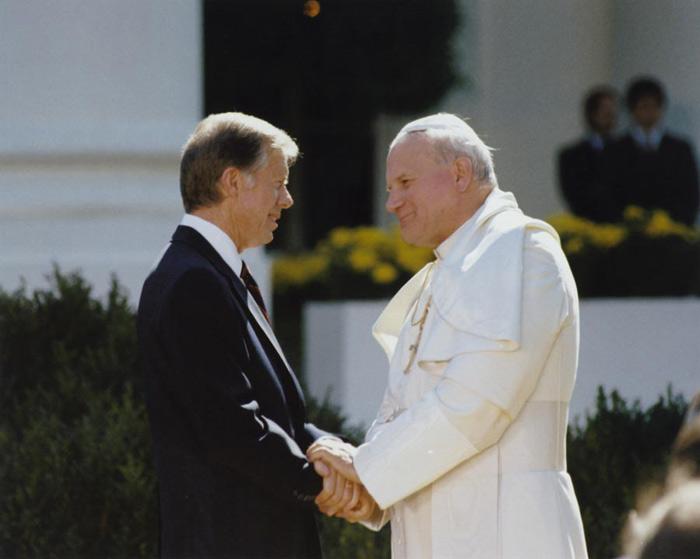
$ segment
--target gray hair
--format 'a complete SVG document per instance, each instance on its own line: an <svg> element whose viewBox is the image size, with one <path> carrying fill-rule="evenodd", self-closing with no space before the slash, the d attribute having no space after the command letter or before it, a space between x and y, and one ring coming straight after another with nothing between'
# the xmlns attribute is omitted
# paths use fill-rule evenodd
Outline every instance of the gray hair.
<svg viewBox="0 0 700 559"><path fill-rule="evenodd" d="M198 208L218 203L222 197L216 185L226 167L238 167L244 174L250 184L250 174L266 164L270 150L280 150L284 156L288 165L293 165L299 153L298 146L287 133L266 121L253 116L237 112L229 112L209 115L199 123L183 148L180 166L180 187L184 208L188 213Z"/></svg>
<svg viewBox="0 0 700 559"><path fill-rule="evenodd" d="M423 134L430 140L437 156L443 161L449 163L460 157L467 157L472 164L474 175L479 183L484 183L497 187L497 180L493 165L492 148L486 145L466 122L457 116L449 113L437 113L408 123L399 132L390 145L389 152L393 149L396 144L410 134Z"/></svg>

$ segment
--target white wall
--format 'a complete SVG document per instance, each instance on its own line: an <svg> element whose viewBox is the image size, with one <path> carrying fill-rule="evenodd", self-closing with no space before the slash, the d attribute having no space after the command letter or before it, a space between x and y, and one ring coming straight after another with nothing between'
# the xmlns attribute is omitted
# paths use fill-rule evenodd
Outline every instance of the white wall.
<svg viewBox="0 0 700 559"><path fill-rule="evenodd" d="M0 5L0 73L3 77L3 86L0 90L0 151L1 155L110 153L177 152L201 114L201 20L199 0L118 0L62 0L58 2L28 2L21 0L5 0Z"/></svg>
<svg viewBox="0 0 700 559"><path fill-rule="evenodd" d="M363 424L367 428L375 416L385 390L388 367L386 355L371 335L371 327L387 301L339 301L310 303L304 306L304 361L303 368L307 388L314 397L322 401L326 398L339 406L353 424Z"/></svg>

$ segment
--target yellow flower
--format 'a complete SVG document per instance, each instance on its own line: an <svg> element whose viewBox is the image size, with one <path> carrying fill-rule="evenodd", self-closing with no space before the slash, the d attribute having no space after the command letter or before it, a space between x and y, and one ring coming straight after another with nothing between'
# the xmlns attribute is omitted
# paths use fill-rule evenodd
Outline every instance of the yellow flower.
<svg viewBox="0 0 700 559"><path fill-rule="evenodd" d="M573 234L584 234L590 231L591 228L596 226L593 222L568 213L563 213L550 216L547 220L555 229L560 235Z"/></svg>
<svg viewBox="0 0 700 559"><path fill-rule="evenodd" d="M396 280L398 276L398 272L395 267L387 263L383 263L376 266L372 271L372 278L374 282L381 284L388 284Z"/></svg>
<svg viewBox="0 0 700 559"><path fill-rule="evenodd" d="M366 272L373 268L377 263L377 256L375 251L364 248L354 248L350 253L348 257L349 262L352 269L358 272Z"/></svg>
<svg viewBox="0 0 700 559"><path fill-rule="evenodd" d="M566 254L575 254L580 252L584 247L583 240L579 237L575 237L570 239L566 242L564 246L564 250Z"/></svg>
<svg viewBox="0 0 700 559"><path fill-rule="evenodd" d="M680 236L688 240L692 240L697 237L697 231L690 227L672 220L668 213L662 210L654 210L651 217L644 230L646 234L652 237L659 237L675 235Z"/></svg>
<svg viewBox="0 0 700 559"><path fill-rule="evenodd" d="M643 219L645 216L645 210L639 206L631 205L625 208L623 215L625 221L635 221Z"/></svg>
<svg viewBox="0 0 700 559"><path fill-rule="evenodd" d="M324 255L312 254L307 256L304 262L307 280L316 280L327 271L329 264L328 260Z"/></svg>
<svg viewBox="0 0 700 559"><path fill-rule="evenodd" d="M359 227L355 229L355 240L358 246L367 249L375 249L381 246L387 242L387 235L382 229L375 227Z"/></svg>
<svg viewBox="0 0 700 559"><path fill-rule="evenodd" d="M276 289L284 290L289 287L299 287L319 279L326 271L329 264L328 259L321 255L313 254L308 255L290 256L276 259L273 264L272 271L273 282Z"/></svg>
<svg viewBox="0 0 700 559"><path fill-rule="evenodd" d="M620 226L609 224L602 224L593 226L589 230L590 240L594 245L605 248L611 248L620 244L627 237L627 232L625 228Z"/></svg>
<svg viewBox="0 0 700 559"><path fill-rule="evenodd" d="M329 238L330 244L334 247L339 248L343 248L347 247L351 245L353 241L353 232L351 229L344 227L334 228L330 233Z"/></svg>

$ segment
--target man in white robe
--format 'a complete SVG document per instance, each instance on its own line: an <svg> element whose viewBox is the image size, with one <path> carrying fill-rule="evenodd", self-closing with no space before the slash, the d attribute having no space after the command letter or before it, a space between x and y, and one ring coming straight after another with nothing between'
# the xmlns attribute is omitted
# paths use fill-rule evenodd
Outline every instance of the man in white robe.
<svg viewBox="0 0 700 559"><path fill-rule="evenodd" d="M578 359L579 323L577 289L555 231L547 224L523 215L513 195L498 188L489 149L466 123L454 115L437 114L407 124L392 142L387 160L388 210L397 216L404 241L433 248L437 259L418 273L392 299L375 324L373 333L389 357L388 387L376 419L351 461L347 454L311 447L308 458L329 464L348 480L364 484L363 506L353 511L324 510L378 530L390 519L394 559L585 559L587 554L579 509L566 465L566 426Z"/></svg>

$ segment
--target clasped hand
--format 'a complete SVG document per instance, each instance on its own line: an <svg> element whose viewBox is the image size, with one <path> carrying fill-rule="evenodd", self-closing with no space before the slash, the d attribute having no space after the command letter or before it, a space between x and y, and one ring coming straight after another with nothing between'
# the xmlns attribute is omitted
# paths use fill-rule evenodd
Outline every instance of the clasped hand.
<svg viewBox="0 0 700 559"><path fill-rule="evenodd" d="M353 460L356 450L353 446L337 439L329 438L322 438L309 447L307 454L308 460L313 463L315 470L323 479L323 489L316 498L315 502L321 512L329 516L339 517L353 523L370 519L377 507L376 503L361 483L353 464Z"/></svg>

